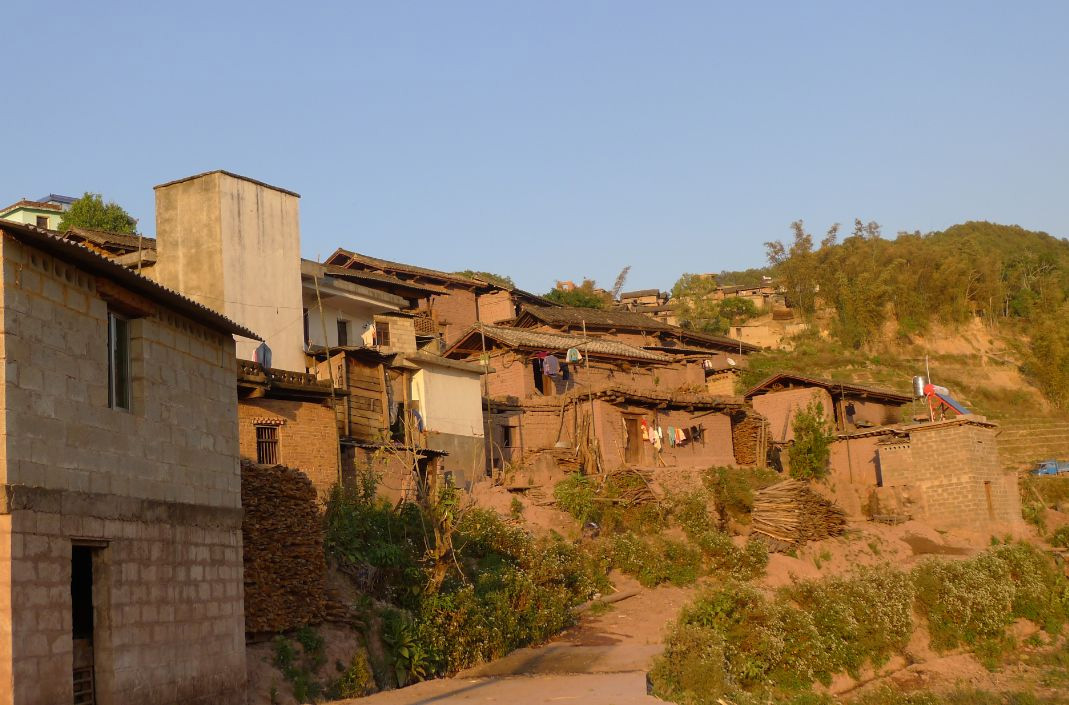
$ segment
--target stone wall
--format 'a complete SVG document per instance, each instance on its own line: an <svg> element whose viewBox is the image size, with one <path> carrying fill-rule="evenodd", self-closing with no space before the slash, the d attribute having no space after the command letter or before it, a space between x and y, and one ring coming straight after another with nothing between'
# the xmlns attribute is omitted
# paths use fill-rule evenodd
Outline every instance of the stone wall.
<svg viewBox="0 0 1069 705"><path fill-rule="evenodd" d="M242 459L257 463L256 425L260 423L278 424L278 464L298 469L309 478L320 496L324 497L338 481L338 433L334 415L328 405L319 402L261 398L241 400L238 406L240 449Z"/></svg>

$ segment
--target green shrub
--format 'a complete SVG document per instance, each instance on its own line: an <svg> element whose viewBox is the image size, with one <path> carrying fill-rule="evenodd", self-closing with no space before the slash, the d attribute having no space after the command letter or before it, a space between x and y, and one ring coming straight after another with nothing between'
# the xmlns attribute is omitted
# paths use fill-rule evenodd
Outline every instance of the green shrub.
<svg viewBox="0 0 1069 705"><path fill-rule="evenodd" d="M661 537L643 538L632 532L628 532L612 537L610 547L612 565L637 578L642 585L650 587L667 582L680 586L688 585L696 581L702 572L702 555L698 550L684 543Z"/></svg>
<svg viewBox="0 0 1069 705"><path fill-rule="evenodd" d="M1069 525L1065 525L1054 531L1047 541L1053 546L1064 548L1069 548Z"/></svg>
<svg viewBox="0 0 1069 705"><path fill-rule="evenodd" d="M337 698L353 698L366 696L376 691L376 683L365 651L361 649L352 659L349 665L344 670L333 690Z"/></svg>
<svg viewBox="0 0 1069 705"><path fill-rule="evenodd" d="M729 517L741 523L748 523L753 507L755 491L773 484L781 479L777 473L768 469L760 469L725 467L713 467L703 473L703 484L711 492L717 511L721 529L724 528Z"/></svg>
<svg viewBox="0 0 1069 705"><path fill-rule="evenodd" d="M755 578L763 574L769 560L767 547L762 541L750 539L743 549L738 548L730 536L714 529L710 529L691 538L709 561L711 571L727 574L734 579L743 581Z"/></svg>
<svg viewBox="0 0 1069 705"><path fill-rule="evenodd" d="M834 438L831 427L824 414L824 406L815 398L807 407L799 411L795 416L793 423L794 440L788 450L791 477L801 480L818 479L827 476L830 457L830 445Z"/></svg>
<svg viewBox="0 0 1069 705"><path fill-rule="evenodd" d="M575 517L578 521L585 524L590 521L596 521L600 519L595 500L597 493L594 482L587 476L577 473L573 473L554 486L554 497L559 508Z"/></svg>

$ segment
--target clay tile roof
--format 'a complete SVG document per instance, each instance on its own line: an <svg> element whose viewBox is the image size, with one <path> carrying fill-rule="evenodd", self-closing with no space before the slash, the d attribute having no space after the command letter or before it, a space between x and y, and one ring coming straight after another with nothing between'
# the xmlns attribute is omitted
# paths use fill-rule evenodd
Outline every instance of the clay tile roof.
<svg viewBox="0 0 1069 705"><path fill-rule="evenodd" d="M594 357L610 357L659 362L669 362L674 359L670 356L610 340L555 333L549 333L520 328L482 324L475 324L469 331L461 336L443 355L448 356L458 351L469 338L476 338L481 334L508 347L545 351L564 351L573 347Z"/></svg>
<svg viewBox="0 0 1069 705"><path fill-rule="evenodd" d="M774 385L791 382L805 386L821 387L831 392L840 391L903 404L913 400L912 394L905 394L883 387L843 382L788 372L783 372L771 376L746 392L743 397L749 399L762 391L766 391Z"/></svg>
<svg viewBox="0 0 1069 705"><path fill-rule="evenodd" d="M641 297L648 296L660 296L660 290L655 288L653 289L646 289L627 292L623 292L619 295L620 299Z"/></svg>
<svg viewBox="0 0 1069 705"><path fill-rule="evenodd" d="M355 265L380 271L387 274L396 273L435 279L444 282L464 285L465 287L488 285L484 281L442 271L371 257L339 248L326 260L330 262L336 260L340 254L348 260L342 267L349 270Z"/></svg>
<svg viewBox="0 0 1069 705"><path fill-rule="evenodd" d="M45 210L58 211L62 211L63 209L60 205L23 199L7 207L0 210L0 212L7 212L22 207Z"/></svg>
<svg viewBox="0 0 1069 705"><path fill-rule="evenodd" d="M99 254L81 244L65 239L61 234L27 225L0 221L0 232L32 247L39 249L68 262L87 272L110 279L130 290L217 331L258 340L263 340L257 334L221 314L121 265L109 258Z"/></svg>
<svg viewBox="0 0 1069 705"><path fill-rule="evenodd" d="M675 328L642 313L619 309L609 310L575 307L550 307L527 305L522 308L521 319L525 313L537 321L550 325L582 326L584 322L589 328L625 328L652 331L673 331Z"/></svg>
<svg viewBox="0 0 1069 705"><path fill-rule="evenodd" d="M131 249L141 248L147 250L156 250L156 242L155 238L140 236L133 234L120 233L73 226L66 231L62 233L62 237L69 240L78 238L100 246L116 246Z"/></svg>
<svg viewBox="0 0 1069 705"><path fill-rule="evenodd" d="M368 283L373 288L374 283L383 284L428 293L446 293L447 290L442 287L400 279L384 274L355 269L348 269L333 265L321 265L325 273L330 276Z"/></svg>

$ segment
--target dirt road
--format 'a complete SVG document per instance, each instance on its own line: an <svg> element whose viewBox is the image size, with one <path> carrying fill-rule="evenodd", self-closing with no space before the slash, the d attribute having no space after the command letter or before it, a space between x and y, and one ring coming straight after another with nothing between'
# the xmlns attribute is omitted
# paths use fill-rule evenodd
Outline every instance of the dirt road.
<svg viewBox="0 0 1069 705"><path fill-rule="evenodd" d="M617 603L604 614L583 619L581 623L544 646L521 649L501 659L463 672L452 678L430 681L356 700L340 701L348 705L441 705L449 703L507 703L511 705L578 703L585 705L644 705L664 702L646 694L646 673L653 658L662 649L661 640L665 625L694 594L692 589L663 587L651 590L641 588L632 580L623 576L614 576L618 591L638 589L636 596Z"/></svg>

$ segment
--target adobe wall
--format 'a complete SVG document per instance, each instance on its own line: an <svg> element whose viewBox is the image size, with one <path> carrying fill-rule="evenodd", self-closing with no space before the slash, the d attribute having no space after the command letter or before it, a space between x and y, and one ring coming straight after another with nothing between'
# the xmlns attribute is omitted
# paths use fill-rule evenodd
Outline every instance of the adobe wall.
<svg viewBox="0 0 1069 705"><path fill-rule="evenodd" d="M834 424L835 417L833 404L830 394L822 387L791 389L763 394L753 397L751 404L756 411L768 420L770 427L770 440L780 442L790 441L794 439L793 424L794 415L805 408L815 399L819 401L825 410L825 419Z"/></svg>
<svg viewBox="0 0 1069 705"><path fill-rule="evenodd" d="M738 378L738 372L731 370L717 371L705 377L706 392L710 394L720 396L734 396L737 394L736 389L736 382Z"/></svg>
<svg viewBox="0 0 1069 705"><path fill-rule="evenodd" d="M515 318L515 306L511 293L504 290L495 290L478 296L478 305L479 321L492 324Z"/></svg>
<svg viewBox="0 0 1069 705"><path fill-rule="evenodd" d="M328 405L320 402L262 398L240 400L238 407L240 453L242 460L257 463L256 424L261 423L278 424L279 450L278 464L300 470L310 479L320 497L325 497L338 481L338 445L339 439L335 415Z"/></svg>
<svg viewBox="0 0 1069 705"><path fill-rule="evenodd" d="M961 526L984 527L993 523L1016 524L1022 520L1016 473L1002 469L998 460L995 428L965 423L935 423L910 428L908 440L900 439L879 445L878 453L884 487L914 488L911 493L918 505L918 511L926 518L943 526Z"/></svg>
<svg viewBox="0 0 1069 705"><path fill-rule="evenodd" d="M664 436L659 454L650 442L642 440L639 466L654 467L659 465L658 456L669 466L706 468L713 466L736 465L730 418L724 414L705 414L688 412L680 410L663 410L655 411L637 405L613 404L597 399L595 404L598 427L598 436L605 469L610 470L624 466L627 441L624 420L625 416L636 416L645 420L648 426L661 427ZM698 425L704 429L703 440L678 446L671 445L668 440L669 428L688 428Z"/></svg>
<svg viewBox="0 0 1069 705"><path fill-rule="evenodd" d="M8 486L5 508L0 509L1 609L11 617L3 620L3 643L11 645L0 662L0 703L15 705L50 705L73 702L72 579L72 541L97 544L94 560L95 650L98 702L114 705L164 705L194 703L244 705L246 678L244 629L241 509L199 506L100 494Z"/></svg>
<svg viewBox="0 0 1069 705"><path fill-rule="evenodd" d="M852 425L856 426L859 420L875 426L899 423L903 420L903 405L885 403L869 400L847 397L843 403L844 410L847 405L853 404L855 412Z"/></svg>
<svg viewBox="0 0 1069 705"><path fill-rule="evenodd" d="M430 297L430 309L443 332L445 344L450 345L476 322L476 294L471 290L459 289L450 289L448 293L443 295L435 294Z"/></svg>
<svg viewBox="0 0 1069 705"><path fill-rule="evenodd" d="M887 436L869 436L858 438L841 438L831 442L828 484L831 489L832 498L852 517L859 518L866 516L869 495L878 482L879 472L878 445Z"/></svg>

